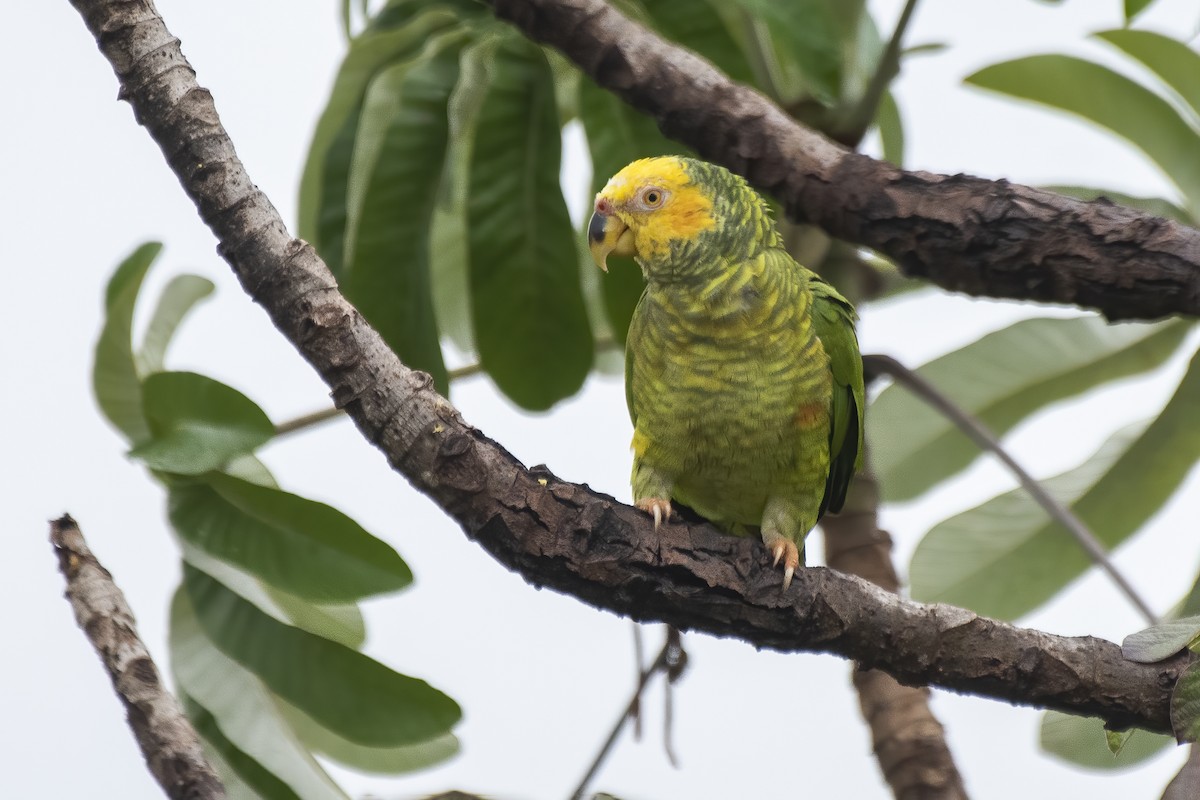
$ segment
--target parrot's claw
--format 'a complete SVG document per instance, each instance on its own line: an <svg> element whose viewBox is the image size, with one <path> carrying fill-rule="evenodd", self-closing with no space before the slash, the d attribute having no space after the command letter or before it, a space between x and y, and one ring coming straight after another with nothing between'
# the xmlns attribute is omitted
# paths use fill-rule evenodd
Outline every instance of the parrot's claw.
<svg viewBox="0 0 1200 800"><path fill-rule="evenodd" d="M781 537L775 540L768 545L773 557L772 567L777 567L783 560L784 574L782 587L785 592L789 587L800 561L799 551L795 543Z"/></svg>
<svg viewBox="0 0 1200 800"><path fill-rule="evenodd" d="M643 498L635 503L636 507L652 516L654 520L654 529L656 533L664 520L669 520L672 514L672 510L670 500L665 498Z"/></svg>

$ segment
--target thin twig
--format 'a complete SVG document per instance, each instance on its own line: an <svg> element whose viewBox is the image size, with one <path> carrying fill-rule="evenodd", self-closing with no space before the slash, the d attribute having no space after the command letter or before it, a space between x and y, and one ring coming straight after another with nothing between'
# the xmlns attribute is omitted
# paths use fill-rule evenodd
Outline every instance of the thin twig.
<svg viewBox="0 0 1200 800"><path fill-rule="evenodd" d="M344 410L334 407L311 412L276 425L275 436L278 437L308 429L344 415ZM483 365L479 362L474 362L448 371L447 375L450 383L465 378L474 376L485 371ZM614 339L608 336L596 337L595 346L597 353L617 348L618 344Z"/></svg>
<svg viewBox="0 0 1200 800"><path fill-rule="evenodd" d="M640 701L640 697L651 679L656 673L668 670L671 650L674 645L669 634L667 640L653 662L641 672L632 697L623 709L612 730L581 780L570 796L571 800L582 800L589 784L613 748L626 721L633 713Z"/></svg>
<svg viewBox="0 0 1200 800"><path fill-rule="evenodd" d="M1022 486L1054 521L1059 523L1072 535L1093 561L1107 573L1121 591L1152 625L1158 622L1157 616L1112 563L1104 546L1072 510L1049 494L1040 483L1021 467L1004 448L994 433L979 419L960 407L921 376L892 357L884 355L868 355L863 357L864 366L875 372L888 374L953 422L981 448L994 454L1013 474Z"/></svg>
<svg viewBox="0 0 1200 800"><path fill-rule="evenodd" d="M634 647L636 674L636 680L640 681L643 670L644 654L644 649L641 631L642 627L640 623L633 622ZM635 695L630 712L634 727L633 735L635 741L640 741L642 733L641 704L640 695Z"/></svg>
<svg viewBox="0 0 1200 800"><path fill-rule="evenodd" d="M50 523L50 539L58 557L60 569L67 581L66 593L77 622L100 657L127 712L127 720L151 772L168 797L177 800L221 800L227 797L224 787L204 754L198 735L186 717L176 698L167 691L145 645L138 636L133 615L122 592L88 547L75 521L68 514Z"/></svg>
<svg viewBox="0 0 1200 800"><path fill-rule="evenodd" d="M907 0L891 36L863 95L847 117L844 128L846 136L837 138L852 146L861 140L877 113L879 105L886 90L899 71L900 56L903 38L916 7L918 0Z"/></svg>
<svg viewBox="0 0 1200 800"><path fill-rule="evenodd" d="M331 407L302 415L276 425L275 436L279 437L304 430L334 419L344 416L343 409ZM447 374L450 382L482 373L484 369L480 363L476 362L451 370Z"/></svg>

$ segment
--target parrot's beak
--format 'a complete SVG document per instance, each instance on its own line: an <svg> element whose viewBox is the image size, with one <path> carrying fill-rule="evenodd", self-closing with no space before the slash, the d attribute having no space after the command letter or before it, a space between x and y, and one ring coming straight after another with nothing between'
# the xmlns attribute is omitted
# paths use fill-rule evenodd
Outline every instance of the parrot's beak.
<svg viewBox="0 0 1200 800"><path fill-rule="evenodd" d="M607 272L606 258L611 253L621 256L636 256L636 249L633 232L616 214L606 213L599 206L608 204L601 201L590 220L588 227L588 242L594 261L603 271Z"/></svg>

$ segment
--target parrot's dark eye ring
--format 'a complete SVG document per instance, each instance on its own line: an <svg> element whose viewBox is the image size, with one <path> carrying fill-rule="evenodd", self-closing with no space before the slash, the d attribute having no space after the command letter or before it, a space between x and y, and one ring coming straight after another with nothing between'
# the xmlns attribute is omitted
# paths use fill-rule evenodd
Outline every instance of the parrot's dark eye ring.
<svg viewBox="0 0 1200 800"><path fill-rule="evenodd" d="M660 188L654 187L644 189L640 197L641 205L647 209L655 209L661 206L666 198L666 192Z"/></svg>

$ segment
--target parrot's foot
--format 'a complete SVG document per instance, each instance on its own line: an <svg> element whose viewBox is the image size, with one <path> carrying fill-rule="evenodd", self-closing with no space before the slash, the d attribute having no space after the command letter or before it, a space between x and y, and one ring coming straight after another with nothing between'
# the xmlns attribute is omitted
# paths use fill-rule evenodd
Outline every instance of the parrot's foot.
<svg viewBox="0 0 1200 800"><path fill-rule="evenodd" d="M795 572L800 564L800 554L797 545L788 539L778 535L767 542L764 536L764 542L773 556L773 567L778 567L782 561L784 572L782 588L785 592L789 587Z"/></svg>
<svg viewBox="0 0 1200 800"><path fill-rule="evenodd" d="M669 520L672 514L672 507L669 499L663 498L644 498L636 501L635 506L639 509L651 515L654 520L654 528L656 533L664 520Z"/></svg>

